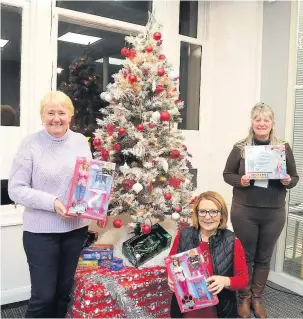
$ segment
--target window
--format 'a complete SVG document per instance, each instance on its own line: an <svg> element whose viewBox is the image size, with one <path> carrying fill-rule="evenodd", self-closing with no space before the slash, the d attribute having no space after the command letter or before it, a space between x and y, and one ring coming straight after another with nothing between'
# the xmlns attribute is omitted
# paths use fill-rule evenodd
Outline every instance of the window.
<svg viewBox="0 0 303 319"><path fill-rule="evenodd" d="M63 8L100 16L140 25L145 25L148 20L148 11L152 11L152 1L69 1L64 0L60 1L56 1L57 6Z"/></svg>
<svg viewBox="0 0 303 319"><path fill-rule="evenodd" d="M20 126L20 87L21 53L21 33L22 13L22 9L8 6L1 5L1 126Z"/></svg>
<svg viewBox="0 0 303 319"><path fill-rule="evenodd" d="M199 115L200 97L201 75L201 66L202 48L200 45L192 44L185 42L181 41L180 50L180 97L183 102L184 100L184 109L181 110L181 114L183 121L179 125L179 129L195 130L199 130Z"/></svg>
<svg viewBox="0 0 303 319"><path fill-rule="evenodd" d="M116 74L122 67L123 57L120 53L125 44L125 35L113 32L96 29L59 21L58 28L58 49L57 72L57 88L68 94L72 99L75 109L74 121L71 125L71 129L82 133L87 136L91 136L96 128L96 118L100 118L101 115L99 110L108 104L100 98L100 93L106 90L107 84L115 82L112 75ZM68 35L75 35L70 40L65 38ZM83 36L90 36L85 45L83 43L87 40ZM79 39L79 34L83 37ZM80 42L84 40L82 44L76 42ZM80 59L86 59L81 61Z"/></svg>
<svg viewBox="0 0 303 319"><path fill-rule="evenodd" d="M297 168L297 171L300 179L296 187L290 190L289 206L289 210L287 224L285 250L283 269L286 273L297 278L303 279L303 71L302 67L303 63L303 46L302 42L303 14L303 9L302 2L299 2L299 28L297 52L297 74L295 92L295 106L294 117L293 140L293 146L292 146Z"/></svg>
<svg viewBox="0 0 303 319"><path fill-rule="evenodd" d="M179 20L179 34L184 35L190 37L197 38L197 32L198 10L198 1L187 1L182 0L180 1Z"/></svg>

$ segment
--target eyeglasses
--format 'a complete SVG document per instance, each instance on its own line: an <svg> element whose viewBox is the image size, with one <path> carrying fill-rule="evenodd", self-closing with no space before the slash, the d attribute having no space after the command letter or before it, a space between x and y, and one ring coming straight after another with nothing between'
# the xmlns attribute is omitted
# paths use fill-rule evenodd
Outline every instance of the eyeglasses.
<svg viewBox="0 0 303 319"><path fill-rule="evenodd" d="M210 217L215 218L213 217L217 217L218 214L221 213L219 210L198 210L198 215L202 217L206 217L207 213L208 213Z"/></svg>

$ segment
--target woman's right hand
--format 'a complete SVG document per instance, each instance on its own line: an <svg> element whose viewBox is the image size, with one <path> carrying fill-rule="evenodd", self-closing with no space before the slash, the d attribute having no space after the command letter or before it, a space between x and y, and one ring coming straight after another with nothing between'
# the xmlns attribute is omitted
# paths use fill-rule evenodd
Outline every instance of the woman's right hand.
<svg viewBox="0 0 303 319"><path fill-rule="evenodd" d="M168 276L168 285L171 291L174 292L174 283Z"/></svg>
<svg viewBox="0 0 303 319"><path fill-rule="evenodd" d="M54 208L57 214L59 214L61 217L66 218L73 218L73 216L69 216L65 213L67 213L66 210L65 206L64 206L60 200L56 199L54 203Z"/></svg>
<svg viewBox="0 0 303 319"><path fill-rule="evenodd" d="M250 186L250 179L245 175L244 174L241 178L241 184L243 187L247 187Z"/></svg>

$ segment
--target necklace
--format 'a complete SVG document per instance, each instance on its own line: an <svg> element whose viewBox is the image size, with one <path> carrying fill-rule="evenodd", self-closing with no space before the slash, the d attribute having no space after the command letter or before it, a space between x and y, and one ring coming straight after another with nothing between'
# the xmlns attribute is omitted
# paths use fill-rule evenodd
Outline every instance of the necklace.
<svg viewBox="0 0 303 319"><path fill-rule="evenodd" d="M206 242L206 241L203 241L201 231L199 233L199 240L202 242ZM208 242L209 244L209 238L215 234L216 233L216 229L207 239L207 244Z"/></svg>

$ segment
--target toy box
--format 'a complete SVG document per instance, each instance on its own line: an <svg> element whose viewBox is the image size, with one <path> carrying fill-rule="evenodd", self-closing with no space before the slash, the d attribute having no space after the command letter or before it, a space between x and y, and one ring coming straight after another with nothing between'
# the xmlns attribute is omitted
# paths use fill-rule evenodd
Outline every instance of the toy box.
<svg viewBox="0 0 303 319"><path fill-rule="evenodd" d="M190 311L215 305L218 303L218 297L211 294L208 290L206 280L209 276L207 269L203 265L204 261L199 247L182 253L167 257L164 259L167 269L169 278L175 283L175 293L181 312L186 312Z"/></svg>
<svg viewBox="0 0 303 319"><path fill-rule="evenodd" d="M95 247L89 247L91 248L87 248L83 249L82 254L83 260L102 260L100 259L108 260L112 260L113 258L113 248ZM105 245L103 246L107 246L109 245Z"/></svg>
<svg viewBox="0 0 303 319"><path fill-rule="evenodd" d="M245 173L248 178L257 180L258 179L264 180L273 179L282 179L286 177L287 172L286 168L286 164L285 145L260 145L256 146L245 146Z"/></svg>
<svg viewBox="0 0 303 319"><path fill-rule="evenodd" d="M115 271L118 271L123 269L124 267L123 262L121 263L120 261L118 262L113 261L117 258L112 259L114 260L99 260L98 262L98 266Z"/></svg>
<svg viewBox="0 0 303 319"><path fill-rule="evenodd" d="M78 157L76 162L67 208L67 215L98 220L106 220L107 212L110 198L110 194L113 180L113 176L115 169L115 164L113 163L93 160L89 162L83 157Z"/></svg>
<svg viewBox="0 0 303 319"><path fill-rule="evenodd" d="M158 224L154 224L151 229L151 232L148 234L143 234L137 235L129 239L123 243L122 248L122 252L130 262L133 266L137 267L169 247L171 243L172 238L170 234L163 228Z"/></svg>

